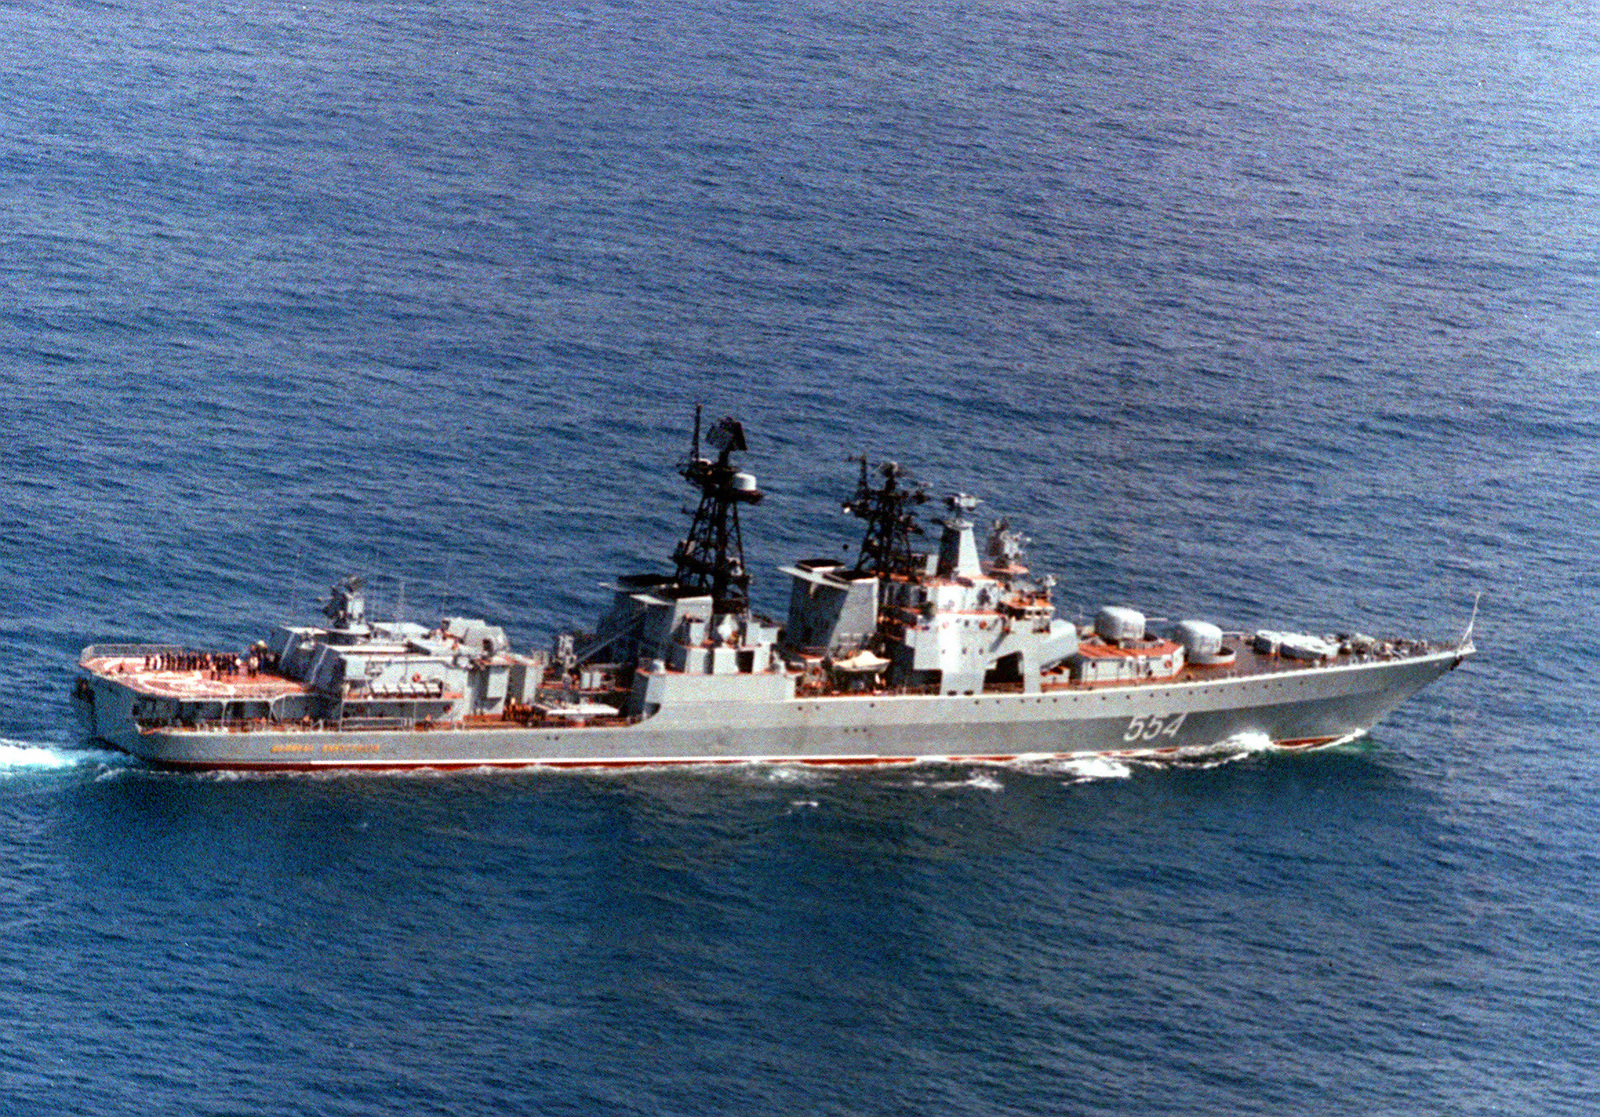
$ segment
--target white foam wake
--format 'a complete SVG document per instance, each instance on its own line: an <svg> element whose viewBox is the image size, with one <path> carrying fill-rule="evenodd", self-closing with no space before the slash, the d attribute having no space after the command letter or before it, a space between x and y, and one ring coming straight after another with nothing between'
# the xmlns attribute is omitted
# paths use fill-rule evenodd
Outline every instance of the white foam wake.
<svg viewBox="0 0 1600 1117"><path fill-rule="evenodd" d="M1113 757L1103 757L1092 756L1059 761L1060 768L1076 778L1077 782L1087 782L1104 780L1127 779L1133 773L1127 764Z"/></svg>
<svg viewBox="0 0 1600 1117"><path fill-rule="evenodd" d="M1182 767L1203 769L1221 766L1274 753L1293 751L1276 744L1264 733L1252 731L1240 733L1210 744L1186 747L1171 751L1131 754L1130 759L1142 766L1156 768ZM1331 744L1338 744L1354 738L1348 737Z"/></svg>
<svg viewBox="0 0 1600 1117"><path fill-rule="evenodd" d="M1132 775L1132 769L1124 758L1105 755L1088 755L1063 757L1043 755L1024 755L1006 763L1019 771L1040 776L1066 776L1068 784L1073 784L1126 779Z"/></svg>
<svg viewBox="0 0 1600 1117"><path fill-rule="evenodd" d="M124 759L120 754L100 750L65 748L0 738L0 774L21 774L32 771L44 771L70 769L86 765L118 763Z"/></svg>
<svg viewBox="0 0 1600 1117"><path fill-rule="evenodd" d="M944 780L912 779L911 786L939 790L947 790L961 788L974 788L991 792L999 792L1004 790L1004 784L993 775L982 771L969 772L961 779Z"/></svg>
<svg viewBox="0 0 1600 1117"><path fill-rule="evenodd" d="M1267 735L1258 731L1250 731L1236 734L1212 744L1180 749L1173 757L1181 762L1198 763L1202 766L1227 763L1276 751L1278 747Z"/></svg>
<svg viewBox="0 0 1600 1117"><path fill-rule="evenodd" d="M1128 779L1138 770L1191 769L1208 769L1282 751L1265 733L1244 732L1213 743L1180 748L1060 757L1022 756L1011 762L1019 769L1037 774L1067 776L1069 784Z"/></svg>

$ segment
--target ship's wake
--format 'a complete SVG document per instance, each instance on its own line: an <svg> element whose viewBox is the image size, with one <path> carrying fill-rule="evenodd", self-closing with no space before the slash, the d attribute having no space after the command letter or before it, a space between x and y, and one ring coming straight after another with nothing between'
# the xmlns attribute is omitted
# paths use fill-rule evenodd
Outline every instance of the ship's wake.
<svg viewBox="0 0 1600 1117"><path fill-rule="evenodd" d="M1357 733L1312 746L1286 746L1277 744L1263 733L1247 731L1210 744L1167 751L1131 754L1128 758L1130 762L1149 768L1179 768L1206 769L1273 755L1334 749L1359 739L1365 734Z"/></svg>
<svg viewBox="0 0 1600 1117"><path fill-rule="evenodd" d="M961 788L971 788L991 792L1004 791L1003 782L991 774L980 770L967 773L963 778L943 780L935 779L913 779L910 786L938 790L949 790Z"/></svg>
<svg viewBox="0 0 1600 1117"><path fill-rule="evenodd" d="M1085 757L1061 761L1059 766L1062 772L1070 777L1068 783L1088 783L1131 778L1132 769L1123 761L1112 757Z"/></svg>
<svg viewBox="0 0 1600 1117"><path fill-rule="evenodd" d="M885 764L890 773L912 773L889 778L905 780L910 787L934 791L975 790L992 793L1006 791L1006 772L1061 779L1066 786L1128 780L1137 772L1188 771L1203 770L1290 753L1327 750L1351 743L1364 735L1359 733L1312 747L1278 745L1262 732L1245 732L1208 744L1168 749L1075 755L1027 754L1006 759L941 757ZM709 776L729 776L752 783L810 789L830 785L860 769L859 763L829 763L751 760L733 764L705 763L685 766L690 770ZM618 770L618 774L640 771L643 767Z"/></svg>
<svg viewBox="0 0 1600 1117"><path fill-rule="evenodd" d="M92 768L101 768L104 772L138 763L121 753L91 748L73 748L0 738L0 778L56 771Z"/></svg>
<svg viewBox="0 0 1600 1117"><path fill-rule="evenodd" d="M1291 752L1320 751L1345 745L1360 738L1363 734L1355 734L1318 746L1313 750L1278 745L1262 732L1245 732L1212 743L1181 748L1066 757L1019 757L1001 765L1032 774L1067 777L1065 782L1072 784L1128 779L1137 771L1204 770Z"/></svg>
<svg viewBox="0 0 1600 1117"><path fill-rule="evenodd" d="M1136 753L1128 759L1144 767L1163 768L1174 767L1208 769L1268 755L1282 750L1265 734L1258 732L1243 732L1213 743L1158 752Z"/></svg>

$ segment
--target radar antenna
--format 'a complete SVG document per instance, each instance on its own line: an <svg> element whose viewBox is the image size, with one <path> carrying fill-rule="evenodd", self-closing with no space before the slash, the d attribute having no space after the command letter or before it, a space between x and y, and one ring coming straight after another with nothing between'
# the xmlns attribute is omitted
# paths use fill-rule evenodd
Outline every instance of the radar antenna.
<svg viewBox="0 0 1600 1117"><path fill-rule="evenodd" d="M329 643L340 644L353 643L372 632L365 619L364 591L367 579L358 575L349 575L332 586L330 600L324 604L322 612L329 618L331 625L328 635Z"/></svg>
<svg viewBox="0 0 1600 1117"><path fill-rule="evenodd" d="M861 471L856 494L843 504L843 510L865 520L867 525L856 566L857 573L870 573L882 578L895 574L912 575L916 574L916 560L911 549L911 535L923 533L917 524L914 508L930 499L926 488L919 484L912 488L901 488L900 481L906 474L898 463L885 461L879 464L876 471L883 479L879 488L871 485L868 459L864 455L850 458L860 463Z"/></svg>
<svg viewBox="0 0 1600 1117"><path fill-rule="evenodd" d="M757 489L755 477L732 466L731 454L748 450L741 422L727 416L717 421L706 434L705 442L720 455L713 461L701 456L700 419L701 409L697 406L691 457L680 466L680 475L702 494L688 535L674 551L677 583L684 591L711 595L715 614L748 612L750 576L745 568L738 512L739 504L757 504L764 495Z"/></svg>

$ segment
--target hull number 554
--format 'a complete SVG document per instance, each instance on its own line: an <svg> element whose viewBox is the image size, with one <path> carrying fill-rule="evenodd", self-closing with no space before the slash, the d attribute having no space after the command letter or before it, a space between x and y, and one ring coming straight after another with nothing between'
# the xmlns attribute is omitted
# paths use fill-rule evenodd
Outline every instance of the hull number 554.
<svg viewBox="0 0 1600 1117"><path fill-rule="evenodd" d="M1154 715L1133 718L1123 736L1125 743L1142 740L1151 741L1161 737L1175 738L1187 717L1187 711L1173 715Z"/></svg>

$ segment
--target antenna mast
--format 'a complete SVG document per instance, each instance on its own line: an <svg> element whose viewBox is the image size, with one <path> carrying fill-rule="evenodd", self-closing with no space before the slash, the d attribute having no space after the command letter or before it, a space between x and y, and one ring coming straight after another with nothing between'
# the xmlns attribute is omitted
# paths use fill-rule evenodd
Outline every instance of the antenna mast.
<svg viewBox="0 0 1600 1117"><path fill-rule="evenodd" d="M738 511L739 504L757 504L764 495L757 489L755 476L735 469L730 455L748 450L741 423L728 416L717 421L706 434L705 442L720 455L714 462L701 456L700 410L697 406L691 456L680 468L680 475L702 494L688 536L675 548L676 580L682 591L711 595L716 614L748 612L750 576L745 568Z"/></svg>
<svg viewBox="0 0 1600 1117"><path fill-rule="evenodd" d="M877 470L883 479L880 488L873 488L870 481L868 460L864 455L850 459L860 463L861 471L856 494L842 506L844 510L866 521L867 525L856 566L857 573L870 573L884 578L896 573L910 575L917 573L910 537L923 532L916 522L915 508L928 500L927 490L920 484L912 488L900 488L899 481L906 473L896 462L881 462Z"/></svg>

